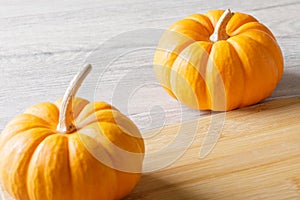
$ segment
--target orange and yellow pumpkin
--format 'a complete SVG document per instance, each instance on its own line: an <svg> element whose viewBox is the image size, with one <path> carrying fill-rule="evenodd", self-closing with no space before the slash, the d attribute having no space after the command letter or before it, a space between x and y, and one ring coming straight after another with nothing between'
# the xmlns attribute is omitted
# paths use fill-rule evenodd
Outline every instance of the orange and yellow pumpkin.
<svg viewBox="0 0 300 200"><path fill-rule="evenodd" d="M4 192L8 192L14 199L23 200L112 200L121 199L130 192L140 179L144 152L144 144L139 131L132 121L109 104L102 102L90 102L84 99L74 97L78 86L86 74L90 70L90 65L77 77L65 98L54 103L44 102L31 107L8 123L0 136L0 177Z"/></svg>
<svg viewBox="0 0 300 200"><path fill-rule="evenodd" d="M203 14L192 14L181 20L176 22L167 29L160 40L154 58L154 70L158 80L170 95L192 108L204 110L226 111L247 106L258 102L269 96L275 88L282 76L284 63L282 53L274 36L269 29L250 15L242 13L233 13L229 10L213 10Z"/></svg>

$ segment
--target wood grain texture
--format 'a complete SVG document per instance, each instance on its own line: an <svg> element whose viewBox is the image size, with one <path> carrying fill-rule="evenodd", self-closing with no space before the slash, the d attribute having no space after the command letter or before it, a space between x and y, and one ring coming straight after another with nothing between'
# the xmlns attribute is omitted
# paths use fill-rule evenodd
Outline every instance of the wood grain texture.
<svg viewBox="0 0 300 200"><path fill-rule="evenodd" d="M225 119L221 137L213 150L208 156L203 159L199 159L199 151L204 138L206 137L208 127L211 126L211 117L205 117L198 120L200 125L193 143L183 156L167 168L158 171L145 174L140 182L133 192L125 200L145 200L156 199L167 200L218 199L226 200L253 199L268 199L272 200L295 199L300 199L300 109L300 98L278 100L234 111L228 112ZM179 124L167 127L160 133L168 135L169 139L174 137ZM149 142L146 147L154 149L161 148L169 142L168 139L166 143ZM167 155L162 154L158 159L162 159L166 156L171 156L169 152Z"/></svg>
<svg viewBox="0 0 300 200"><path fill-rule="evenodd" d="M159 95L152 94L163 94L153 75L152 66L153 49L148 51L136 51L131 54L127 54L109 66L109 73L105 74L99 91L95 92L97 88L97 82L105 68L101 63L110 63L114 57L100 56L96 61L95 47L107 52L119 51L121 55L127 48L134 47L134 43L121 45L110 43L114 38L123 39L122 34L148 28L163 30L172 23L192 13L202 13L208 10L230 8L234 11L246 12L251 14L271 29L276 36L284 54L285 62L285 71L282 81L271 97L276 98L284 96L294 96L300 94L300 76L299 61L300 49L299 45L300 19L298 12L300 5L299 1L291 0L265 0L257 2L225 1L159 1L155 0L150 2L133 0L117 1L84 1L80 0L72 1L53 1L49 2L23 1L17 0L0 4L0 87L0 131L4 128L5 124L15 115L22 112L26 107L42 101L53 101L62 96L64 91L72 77L83 64L94 59L96 71L84 84L78 95L91 99L104 100L115 104L138 124L141 129L150 129L160 126L160 121L150 116L166 115L165 124L179 123L183 111L188 115L187 119L194 119L204 114L188 109L167 96L162 103ZM111 100L113 95L118 94L113 90L116 85L123 84L122 89L137 99L133 104L129 99L115 98L113 103ZM136 46L149 45L154 48L158 36L150 34ZM140 75L131 77L126 83L120 81L120 77L124 74L128 75L128 69L140 69ZM131 86L136 83L145 84L150 87L144 87L138 92ZM149 125L149 118L152 118L153 123ZM147 45L147 38L152 41ZM145 95L152 98L143 98ZM115 57L120 56L115 52ZM120 44L125 43L121 39Z"/></svg>
<svg viewBox="0 0 300 200"><path fill-rule="evenodd" d="M143 131L202 117L212 113L200 112L187 108L165 94L154 78L151 66L155 43L159 38L159 32L174 22L192 13L202 13L212 9L223 9L230 8L234 11L245 12L251 14L270 28L276 37L283 51L285 62L285 70L282 80L272 95L269 100L280 98L300 95L300 48L299 44L300 38L300 2L296 0L279 0L245 1L236 0L230 1L223 0L201 1L185 0L161 1L157 0L149 1L127 0L121 1L117 0L103 1L90 0L58 1L13 0L0 3L0 114L0 132L11 118L20 113L33 104L43 101L54 101L62 96L70 81L79 68L87 62L94 64L94 72L85 82L79 92L79 96L85 97L90 100L103 100L112 103L131 118L139 127ZM144 38L133 37L125 38L132 33L144 34ZM162 183L157 185L167 189L173 183ZM138 32L138 30L151 29L150 33ZM131 76L133 70L139 76ZM128 49L135 49L134 51L128 53ZM136 42L130 43L135 38Z"/></svg>
<svg viewBox="0 0 300 200"><path fill-rule="evenodd" d="M199 119L186 122L187 127L192 127L195 122L200 126L195 130L191 128L186 131L195 132L195 137L191 145L182 156L174 160L168 167L151 172L145 173L136 188L123 200L150 200L154 199L167 200L215 200L219 199L226 200L255 199L278 200L295 200L300 198L300 102L300 98L290 98L277 100L233 111L227 112L223 125L220 138L212 152L206 158L199 159L199 152L204 139L209 133L209 128L212 124L212 119L209 115ZM156 151L160 152L160 156L156 157L150 164L155 165L163 163L165 159L182 150L178 146L168 151L161 151L166 146L170 145L178 135L178 131L182 124L174 124L159 130L152 130L152 133L159 132L146 140L146 153L150 154ZM12 200L5 194L4 200ZM153 167L159 169L158 165Z"/></svg>

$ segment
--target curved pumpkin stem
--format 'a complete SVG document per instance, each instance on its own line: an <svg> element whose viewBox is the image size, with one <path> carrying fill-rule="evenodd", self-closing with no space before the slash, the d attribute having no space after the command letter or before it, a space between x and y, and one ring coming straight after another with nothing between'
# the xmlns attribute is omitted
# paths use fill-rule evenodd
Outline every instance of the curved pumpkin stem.
<svg viewBox="0 0 300 200"><path fill-rule="evenodd" d="M72 101L82 83L93 67L89 64L79 71L70 83L70 84L66 91L62 100L62 102L60 110L59 120L57 128L57 130L63 133L69 133L75 131L76 129L75 125L73 123L73 116Z"/></svg>
<svg viewBox="0 0 300 200"><path fill-rule="evenodd" d="M216 42L221 40L225 40L229 38L229 36L226 32L226 27L229 21L232 17L234 13L229 9L228 9L224 11L224 12L221 16L216 25L214 32L211 36L210 39L212 42Z"/></svg>

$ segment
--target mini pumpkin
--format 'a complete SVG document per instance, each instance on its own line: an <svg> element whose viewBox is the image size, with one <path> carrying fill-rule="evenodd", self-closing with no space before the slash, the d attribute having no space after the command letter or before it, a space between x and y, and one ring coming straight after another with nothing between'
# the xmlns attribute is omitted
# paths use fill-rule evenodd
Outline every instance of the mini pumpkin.
<svg viewBox="0 0 300 200"><path fill-rule="evenodd" d="M259 102L269 96L275 88L282 76L284 63L281 50L274 36L268 28L259 22L253 17L247 14L241 13L234 13L229 10L214 10L210 11L205 14L192 14L181 20L176 22L167 29L161 38L154 57L154 70L158 80L171 96L172 96L188 106L196 109L205 110L225 111L243 107Z"/></svg>
<svg viewBox="0 0 300 200"><path fill-rule="evenodd" d="M139 131L132 121L112 106L104 102L90 102L84 99L74 97L78 87L91 69L89 64L73 80L63 99L54 103L44 102L28 108L24 113L14 118L3 131L0 137L0 178L4 189L14 198L20 200L113 200L120 199L130 192L140 179L144 152L144 143Z"/></svg>

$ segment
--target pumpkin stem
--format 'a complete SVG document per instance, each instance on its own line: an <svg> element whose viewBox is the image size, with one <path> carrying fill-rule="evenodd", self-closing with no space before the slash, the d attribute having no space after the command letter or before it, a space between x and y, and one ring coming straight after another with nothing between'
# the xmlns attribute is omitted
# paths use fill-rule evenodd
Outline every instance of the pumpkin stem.
<svg viewBox="0 0 300 200"><path fill-rule="evenodd" d="M229 21L232 17L234 13L229 9L228 9L224 11L224 12L221 16L216 25L214 32L211 36L210 39L212 42L216 42L221 40L225 40L229 38L229 36L226 32L226 27Z"/></svg>
<svg viewBox="0 0 300 200"><path fill-rule="evenodd" d="M60 110L59 120L57 128L57 130L63 133L68 133L72 132L76 130L76 126L73 123L73 116L72 101L83 81L89 73L91 71L92 67L89 63L88 65L81 69L76 75L70 83L70 84L66 91L62 100L62 102Z"/></svg>

